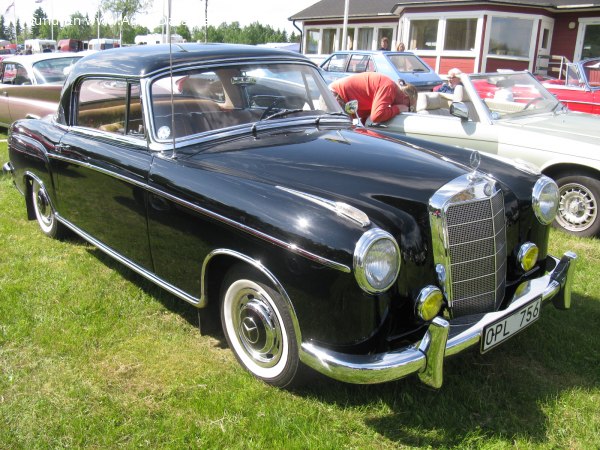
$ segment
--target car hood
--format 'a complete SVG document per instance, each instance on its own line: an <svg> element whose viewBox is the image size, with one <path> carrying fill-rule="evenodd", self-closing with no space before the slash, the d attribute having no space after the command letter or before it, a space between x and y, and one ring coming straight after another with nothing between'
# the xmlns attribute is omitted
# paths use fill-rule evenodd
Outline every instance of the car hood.
<svg viewBox="0 0 600 450"><path fill-rule="evenodd" d="M576 112L568 112L561 114L544 114L533 116L503 120L499 123L506 126L521 128L525 130L536 134L535 139L530 139L525 145L531 147L539 148L543 149L555 147L557 140L565 139L570 141L572 146L573 141L582 144L587 144L597 148L600 144L600 116Z"/></svg>

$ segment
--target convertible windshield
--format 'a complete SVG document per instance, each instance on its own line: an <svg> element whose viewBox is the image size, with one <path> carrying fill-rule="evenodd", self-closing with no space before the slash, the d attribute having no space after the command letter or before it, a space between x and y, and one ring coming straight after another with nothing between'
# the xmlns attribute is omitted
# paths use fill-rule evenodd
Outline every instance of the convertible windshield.
<svg viewBox="0 0 600 450"><path fill-rule="evenodd" d="M33 72L38 84L62 84L65 80L71 68L82 56L78 56L74 57L56 58L39 61L33 65Z"/></svg>
<svg viewBox="0 0 600 450"><path fill-rule="evenodd" d="M558 110L560 102L537 81L530 73L524 72L517 73L502 73L482 75L474 75L470 77L472 83L477 93L489 110L492 119L506 119L518 116L523 116L554 112Z"/></svg>
<svg viewBox="0 0 600 450"><path fill-rule="evenodd" d="M582 64L585 75L585 77L587 80L589 88L595 90L600 88L600 58L595 58L597 59L590 60Z"/></svg>
<svg viewBox="0 0 600 450"><path fill-rule="evenodd" d="M154 134L159 141L216 131L231 127L247 126L261 121L278 119L282 120L333 113L340 113L341 109L331 95L317 70L311 66L300 64L263 64L251 65L227 66L209 70L193 70L175 73L171 84L169 76L157 79L151 86ZM171 106L170 84L173 88L173 106ZM170 114L174 112L174 121Z"/></svg>

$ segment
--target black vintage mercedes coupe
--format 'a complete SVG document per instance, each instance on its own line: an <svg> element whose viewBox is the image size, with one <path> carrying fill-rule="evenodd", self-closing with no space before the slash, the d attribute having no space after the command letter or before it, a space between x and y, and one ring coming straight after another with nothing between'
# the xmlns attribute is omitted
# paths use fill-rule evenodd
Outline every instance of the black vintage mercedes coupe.
<svg viewBox="0 0 600 450"><path fill-rule="evenodd" d="M218 306L225 336L238 361L256 377L276 386L287 387L316 371L349 383L379 383L416 373L428 386L442 386L444 359L473 346L486 353L543 316L542 306L551 299L557 308L569 309L575 254L568 252L559 260L548 254L549 225L555 217L558 201L557 184L533 169L453 147L393 137L354 126L330 93L317 67L301 55L259 47L191 44L187 45L131 47L99 52L79 61L66 81L55 117L14 122L9 135L10 161L3 166L24 196L29 219L36 219L45 235L56 238L71 230L139 274L198 308Z"/></svg>

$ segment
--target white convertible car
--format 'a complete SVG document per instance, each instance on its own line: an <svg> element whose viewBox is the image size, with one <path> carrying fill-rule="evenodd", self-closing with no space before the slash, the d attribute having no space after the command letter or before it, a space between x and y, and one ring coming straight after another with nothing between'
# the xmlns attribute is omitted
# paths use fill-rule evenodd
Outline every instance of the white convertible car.
<svg viewBox="0 0 600 450"><path fill-rule="evenodd" d="M530 72L500 72L496 73L463 75L462 82L451 95L434 92L419 94L415 113L404 113L383 124L366 123L368 127L377 127L379 131L405 135L491 153L514 160L522 167L527 163L532 163L544 173L555 179L560 189L560 206L555 225L570 233L582 236L600 235L600 215L598 209L600 198L600 116L570 111L540 84Z"/></svg>

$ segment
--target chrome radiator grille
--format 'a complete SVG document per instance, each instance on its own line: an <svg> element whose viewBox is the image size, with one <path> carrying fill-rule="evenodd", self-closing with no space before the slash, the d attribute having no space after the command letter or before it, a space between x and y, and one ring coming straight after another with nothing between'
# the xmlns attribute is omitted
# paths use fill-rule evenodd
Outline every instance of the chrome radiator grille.
<svg viewBox="0 0 600 450"><path fill-rule="evenodd" d="M473 180L470 175L455 180L440 190L433 198L430 206L434 256L440 281L450 308L451 314L455 317L492 311L496 309L504 296L506 275L506 237L503 193L496 187L494 181L480 177Z"/></svg>

